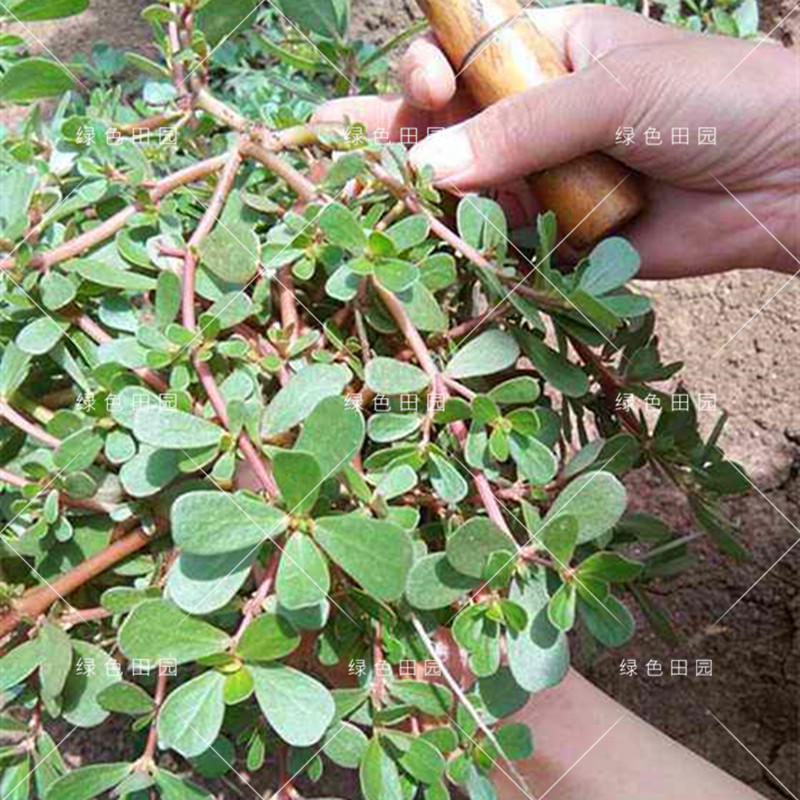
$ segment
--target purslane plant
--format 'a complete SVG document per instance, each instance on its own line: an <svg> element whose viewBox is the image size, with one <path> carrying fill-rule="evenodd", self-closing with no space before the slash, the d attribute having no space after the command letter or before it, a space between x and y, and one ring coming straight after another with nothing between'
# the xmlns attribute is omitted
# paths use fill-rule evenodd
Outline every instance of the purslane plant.
<svg viewBox="0 0 800 800"><path fill-rule="evenodd" d="M2 533L0 796L14 800L83 800L103 796L192 800L211 797L190 779L278 765L271 781L277 798L311 796L328 763L357 771L364 800L443 799L457 786L475 800L495 796L489 775L496 764L525 786L513 764L534 752L530 730L504 721L534 694L561 681L569 665L568 631L602 647L620 647L635 633L630 602L669 640L676 636L650 590L685 567L694 535L679 537L656 517L629 512L622 474L649 465L684 491L699 527L734 558L744 554L719 509L720 497L747 489L747 481L716 445L725 419L703 440L687 390L676 408L663 387L681 368L661 363L649 300L626 287L640 265L634 249L619 236L603 241L574 267L556 268L557 220L544 213L526 244L512 244L503 210L487 197L444 198L406 163L404 147L366 142L347 128L306 124L312 105L290 87L311 81L318 91L348 88L314 53L341 54L347 78L367 87L384 52L346 41L348 10L342 1L281 3L292 28L271 12L251 15L255 26L213 49L255 4L213 0L148 8L164 64L131 59L155 79L139 85L98 85L87 98L66 93L49 119L35 108L18 135L1 140L0 469ZM55 723L96 729L128 717L132 733L130 760L67 769L50 731ZM0 99L24 103L72 88L65 67L17 54L11 40L0 83ZM244 93L272 71L281 76L273 100ZM177 136L150 147L131 136L173 125ZM39 3L32 13L80 11L86 3ZM657 419L632 410L631 397L662 406ZM303 33L275 40L278 24Z"/></svg>

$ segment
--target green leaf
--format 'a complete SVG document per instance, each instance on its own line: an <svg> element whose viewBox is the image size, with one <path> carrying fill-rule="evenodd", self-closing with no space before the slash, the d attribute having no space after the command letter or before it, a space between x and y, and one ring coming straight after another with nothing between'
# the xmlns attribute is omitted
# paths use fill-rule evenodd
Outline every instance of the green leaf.
<svg viewBox="0 0 800 800"><path fill-rule="evenodd" d="M76 263L75 271L84 279L108 288L117 288L132 291L151 291L155 289L157 284L153 278L128 270L106 264L98 261L81 260Z"/></svg>
<svg viewBox="0 0 800 800"><path fill-rule="evenodd" d="M346 33L349 19L349 4L344 0L280 0L280 7L283 12L301 27L311 32L334 39L343 37Z"/></svg>
<svg viewBox="0 0 800 800"><path fill-rule="evenodd" d="M547 606L550 599L544 579L533 579L523 583L515 581L511 586L510 599L523 607L528 614L528 625L520 632L509 631L506 641L508 654L508 665L517 683L528 692L538 692L561 683L569 668L569 647L566 636L551 624L547 614Z"/></svg>
<svg viewBox="0 0 800 800"><path fill-rule="evenodd" d="M122 678L110 667L117 667L117 662L99 647L83 641L76 640L72 642L73 654L73 665L62 693L63 702L62 709L64 718L75 727L90 728L99 725L108 717L108 713L99 703L98 696L106 687L119 682ZM82 661L85 670L79 670Z"/></svg>
<svg viewBox="0 0 800 800"><path fill-rule="evenodd" d="M735 537L736 530L722 515L716 506L692 494L689 498L689 504L695 518L702 528L708 533L712 540L720 550L738 561L746 560L748 556L747 550L739 543Z"/></svg>
<svg viewBox="0 0 800 800"><path fill-rule="evenodd" d="M250 224L239 220L235 222L225 219L222 223L218 224L202 244L201 255L203 265L225 283L240 286L246 285L256 274L258 270L259 238Z"/></svg>
<svg viewBox="0 0 800 800"><path fill-rule="evenodd" d="M210 748L220 731L225 711L223 695L225 676L217 671L208 671L182 685L169 694L158 716L158 733L161 746L175 750L187 758L198 756Z"/></svg>
<svg viewBox="0 0 800 800"><path fill-rule="evenodd" d="M368 592L378 599L389 601L397 600L402 596L413 559L412 543L408 534L396 525L383 521L366 519L352 514L316 519L315 538L331 559Z"/></svg>
<svg viewBox="0 0 800 800"><path fill-rule="evenodd" d="M415 394L422 391L430 385L430 377L418 367L394 359L382 357L376 357L369 362L366 369L366 382L370 389L379 394L390 395L405 394L403 393Z"/></svg>
<svg viewBox="0 0 800 800"><path fill-rule="evenodd" d="M540 387L536 380L528 377L518 377L506 381L492 389L489 393L489 397L496 403L501 404L531 404L537 400L540 394Z"/></svg>
<svg viewBox="0 0 800 800"><path fill-rule="evenodd" d="M204 0L201 7L195 14L195 23L198 29L204 33L211 47L215 46L235 32L242 33L246 28L255 23L257 16L254 12L255 0Z"/></svg>
<svg viewBox="0 0 800 800"><path fill-rule="evenodd" d="M402 465L389 469L380 479L376 485L376 492L383 496L387 500L391 500L404 494L411 491L418 484L418 476L415 470L409 464L400 464Z"/></svg>
<svg viewBox="0 0 800 800"><path fill-rule="evenodd" d="M637 274L642 264L638 253L635 249L626 239L619 237L612 237L603 240L595 246L589 256L589 266L581 275L579 287L590 295L599 296L620 288Z"/></svg>
<svg viewBox="0 0 800 800"><path fill-rule="evenodd" d="M287 385L276 394L266 409L262 431L264 435L272 435L286 431L302 422L310 416L320 402L329 397L341 394L351 378L350 369L341 365L314 364L305 368L291 378Z"/></svg>
<svg viewBox="0 0 800 800"><path fill-rule="evenodd" d="M502 415L496 402L486 395L478 395L472 401L472 419L475 424L480 425L487 425L496 422L501 419Z"/></svg>
<svg viewBox="0 0 800 800"><path fill-rule="evenodd" d="M360 220L350 209L339 203L328 204L318 218L318 223L320 227L327 236L330 243L343 248L354 255L362 255L367 245L367 238Z"/></svg>
<svg viewBox="0 0 800 800"><path fill-rule="evenodd" d="M320 467L313 455L297 450L280 450L275 453L272 460L275 479L281 494L284 506L291 514L305 514L311 511L318 498L323 477Z"/></svg>
<svg viewBox="0 0 800 800"><path fill-rule="evenodd" d="M289 610L296 610L315 606L325 599L330 590L330 576L326 559L314 542L312 538L298 532L291 536L283 549L283 554L280 560L276 581L276 591L280 605Z"/></svg>
<svg viewBox="0 0 800 800"><path fill-rule="evenodd" d="M4 692L26 679L40 664L40 641L35 639L25 642L12 650L0 659L0 691Z"/></svg>
<svg viewBox="0 0 800 800"><path fill-rule="evenodd" d="M150 695L138 685L129 682L123 681L107 687L100 692L97 698L100 705L106 710L113 713L119 713L132 716L139 716L150 713L154 707L154 702Z"/></svg>
<svg viewBox="0 0 800 800"><path fill-rule="evenodd" d="M547 484L555 476L558 469L558 461L554 453L536 438L513 431L509 437L509 448L511 456L516 463L522 476L533 484L540 485Z"/></svg>
<svg viewBox="0 0 800 800"><path fill-rule="evenodd" d="M160 768L155 777L156 783L161 793L161 800L215 800L212 796L204 790L187 780L178 777L167 772Z"/></svg>
<svg viewBox="0 0 800 800"><path fill-rule="evenodd" d="M224 698L226 705L235 705L248 699L254 693L254 683L252 674L248 668L242 667L235 672L227 675L225 683Z"/></svg>
<svg viewBox="0 0 800 800"><path fill-rule="evenodd" d="M426 787L424 791L424 800L451 800L451 795L447 785L444 781L441 781Z"/></svg>
<svg viewBox="0 0 800 800"><path fill-rule="evenodd" d="M70 638L62 628L47 621L42 627L39 634L39 641L43 656L39 676L41 682L43 695L53 698L58 696L63 689L71 669L72 663L72 648Z"/></svg>
<svg viewBox="0 0 800 800"><path fill-rule="evenodd" d="M269 724L284 741L295 747L308 747L320 741L335 716L335 702L327 688L313 678L292 668L281 665L252 665L251 669L255 683L256 698Z"/></svg>
<svg viewBox="0 0 800 800"><path fill-rule="evenodd" d="M581 397L589 391L589 380L585 373L578 367L570 362L559 353L551 349L536 335L527 331L517 331L524 352L544 379L556 389L569 397Z"/></svg>
<svg viewBox="0 0 800 800"><path fill-rule="evenodd" d="M119 473L122 486L131 497L138 498L148 497L155 494L170 483L180 473L179 464L182 454L177 450L166 450L156 449L148 445L142 445L137 454L123 465Z"/></svg>
<svg viewBox="0 0 800 800"><path fill-rule="evenodd" d="M361 790L366 800L404 800L404 794L398 770L395 763L384 750L379 740L375 738L368 743L360 768L359 774Z"/></svg>
<svg viewBox="0 0 800 800"><path fill-rule="evenodd" d="M81 471L89 467L103 448L104 441L102 437L93 432L91 428L84 428L64 438L53 456L53 463L60 469L70 473Z"/></svg>
<svg viewBox="0 0 800 800"><path fill-rule="evenodd" d="M368 429L369 438L376 443L389 443L406 437L418 430L422 423L424 417L419 414L376 413L369 418Z"/></svg>
<svg viewBox="0 0 800 800"><path fill-rule="evenodd" d="M422 681L405 679L391 681L388 686L390 694L403 703L414 707L426 715L436 718L448 716L452 710L454 701L452 693L446 687L433 683Z"/></svg>
<svg viewBox="0 0 800 800"><path fill-rule="evenodd" d="M89 7L89 0L22 0L11 7L14 18L20 22L33 22L68 17L81 13ZM4 16L2 10L0 10L0 16Z"/></svg>
<svg viewBox="0 0 800 800"><path fill-rule="evenodd" d="M607 333L612 333L622 324L622 320L613 312L610 306L605 303L605 298L598 298L581 289L579 289L569 294L568 299L573 306L598 329Z"/></svg>
<svg viewBox="0 0 800 800"><path fill-rule="evenodd" d="M416 214L391 225L386 231L398 252L409 250L425 242L429 234L430 226L427 218L421 214Z"/></svg>
<svg viewBox="0 0 800 800"><path fill-rule="evenodd" d="M467 344L460 348L447 366L446 374L452 378L461 379L494 374L502 371L514 365L520 353L516 340L509 333L496 329L485 332L476 338L469 340Z"/></svg>
<svg viewBox="0 0 800 800"><path fill-rule="evenodd" d="M455 570L448 560L445 553L436 553L424 557L416 561L409 574L406 595L408 601L413 607L423 610L432 610L446 607L459 600L472 590L476 589L482 584L479 580L463 575Z"/></svg>
<svg viewBox="0 0 800 800"><path fill-rule="evenodd" d="M445 759L432 744L420 738L416 738L408 734L392 731L388 731L384 734L386 739L400 751L398 762L405 772L424 784L433 784L443 777L446 766Z"/></svg>
<svg viewBox="0 0 800 800"><path fill-rule="evenodd" d="M444 333L449 329L449 317L443 310L431 291L419 281L405 291L397 295L402 303L412 323L418 330L427 332Z"/></svg>
<svg viewBox="0 0 800 800"><path fill-rule="evenodd" d="M300 644L300 637L293 625L280 615L265 613L257 617L246 630L236 650L238 656L247 661L272 661L288 655L293 652Z"/></svg>
<svg viewBox="0 0 800 800"><path fill-rule="evenodd" d="M263 500L241 492L231 495L215 490L201 490L181 495L172 507L170 516L173 540L184 552L208 556L244 550L258 545L281 534L285 529L288 520L286 515ZM226 535L219 536L223 529Z"/></svg>
<svg viewBox="0 0 800 800"><path fill-rule="evenodd" d="M578 587L579 595L578 609L581 617L591 634L603 645L611 648L620 647L627 643L633 636L635 632L635 620L629 609L617 598L612 594L608 594L601 602L597 597L585 592L580 592L580 583Z"/></svg>
<svg viewBox="0 0 800 800"><path fill-rule="evenodd" d="M498 203L488 198L469 196L463 198L458 205L457 214L457 224L460 235L472 246L499 260L504 259L508 245L508 226L504 211Z"/></svg>
<svg viewBox="0 0 800 800"><path fill-rule="evenodd" d="M460 573L478 579L483 578L490 555L496 552L516 549L515 542L489 519L475 517L456 530L447 540L446 551L448 561Z"/></svg>
<svg viewBox="0 0 800 800"><path fill-rule="evenodd" d="M504 756L513 761L528 759L533 753L534 749L531 731L527 725L518 723L499 726L495 732L495 736ZM492 760L498 760L499 753L491 742L484 742L481 746Z"/></svg>
<svg viewBox="0 0 800 800"><path fill-rule="evenodd" d="M30 755L24 754L4 769L0 781L0 790L4 800L29 800L29 794L31 787L32 765ZM14 753L4 748L3 754L8 761L13 759ZM35 776L41 780L41 776Z"/></svg>
<svg viewBox="0 0 800 800"><path fill-rule="evenodd" d="M559 569L567 569L573 557L577 542L579 531L579 526L576 518L565 512L546 524L534 544L538 547L542 547L552 558L557 564Z"/></svg>
<svg viewBox="0 0 800 800"><path fill-rule="evenodd" d="M442 291L455 283L458 277L455 260L452 255L445 253L437 253L420 262L419 268L423 285L431 292Z"/></svg>
<svg viewBox="0 0 800 800"><path fill-rule="evenodd" d="M249 576L252 564L257 554L257 548L249 548L208 556L203 556L185 552L180 553L169 572L166 585L169 598L183 610L189 613L199 615L209 614L223 607L234 598Z"/></svg>
<svg viewBox="0 0 800 800"><path fill-rule="evenodd" d="M224 431L212 423L186 412L160 405L137 409L133 418L133 433L139 441L163 449L185 450L217 446Z"/></svg>
<svg viewBox="0 0 800 800"><path fill-rule="evenodd" d="M174 320L177 315L181 305L181 280L174 272L164 271L158 275L155 301L156 309L156 319L159 325L165 326Z"/></svg>
<svg viewBox="0 0 800 800"><path fill-rule="evenodd" d="M501 667L495 674L478 680L476 686L477 692L490 718L487 722L491 723L495 720L504 719L522 708L528 702L529 694L516 681L510 670L506 667Z"/></svg>
<svg viewBox="0 0 800 800"><path fill-rule="evenodd" d="M398 293L408 290L419 280L419 272L415 265L399 259L380 259L375 266L375 276L381 286L390 291Z"/></svg>
<svg viewBox="0 0 800 800"><path fill-rule="evenodd" d="M0 397L7 399L18 389L27 376L31 360L31 355L23 351L12 342L7 342L0 363Z"/></svg>
<svg viewBox="0 0 800 800"><path fill-rule="evenodd" d="M548 613L550 622L558 629L565 632L569 631L574 625L576 606L576 590L574 582L562 584L551 598L548 607Z"/></svg>
<svg viewBox="0 0 800 800"><path fill-rule="evenodd" d="M612 583L625 583L636 579L640 574L643 568L641 563L612 552L599 552L590 556L579 565L577 572L580 578L594 579Z"/></svg>
<svg viewBox="0 0 800 800"><path fill-rule="evenodd" d="M175 659L178 664L185 663L224 652L230 644L229 636L222 630L187 615L171 602L161 599L143 602L136 606L120 628L118 639L121 651L130 659L144 659L155 663L160 660Z"/></svg>
<svg viewBox="0 0 800 800"><path fill-rule="evenodd" d="M71 89L74 85L74 79L64 67L52 61L39 58L26 58L10 66L0 79L0 102L12 104L26 104L45 97L57 96Z"/></svg>
<svg viewBox="0 0 800 800"><path fill-rule="evenodd" d="M106 763L104 764L95 764L78 768L59 778L48 789L44 800L92 800L117 786L131 771L133 765L126 763Z"/></svg>
<svg viewBox="0 0 800 800"><path fill-rule="evenodd" d="M41 355L50 351L59 341L69 326L67 322L58 322L49 316L42 316L27 325L21 330L16 339L16 344L19 349L31 355Z"/></svg>
<svg viewBox="0 0 800 800"><path fill-rule="evenodd" d="M295 448L312 454L318 463L323 475L329 476L343 469L361 449L365 436L365 425L363 416L358 410L348 407L344 397L336 396L324 399L316 406L305 422L295 444Z"/></svg>
<svg viewBox="0 0 800 800"><path fill-rule="evenodd" d="M77 290L75 284L62 274L54 270L50 270L44 277L40 285L43 305L50 310L57 310L69 304L75 297Z"/></svg>
<svg viewBox="0 0 800 800"><path fill-rule="evenodd" d="M430 472L430 482L438 496L448 504L456 504L465 498L469 491L468 484L459 471L450 460L431 451L430 458L432 468Z"/></svg>
<svg viewBox="0 0 800 800"><path fill-rule="evenodd" d="M364 733L354 725L341 722L333 725L327 732L323 749L324 754L339 766L349 769L357 769L364 755L368 741Z"/></svg>
<svg viewBox="0 0 800 800"><path fill-rule="evenodd" d="M736 25L738 36L743 37L755 36L758 32L759 28L759 5L757 0L743 0L734 11L733 15Z"/></svg>
<svg viewBox="0 0 800 800"><path fill-rule="evenodd" d="M613 527L621 517L627 505L627 496L625 488L614 475L600 470L579 476L564 488L554 502L545 518L545 523L549 523L559 515L565 513L576 518L579 527L578 544L582 544L598 537Z"/></svg>

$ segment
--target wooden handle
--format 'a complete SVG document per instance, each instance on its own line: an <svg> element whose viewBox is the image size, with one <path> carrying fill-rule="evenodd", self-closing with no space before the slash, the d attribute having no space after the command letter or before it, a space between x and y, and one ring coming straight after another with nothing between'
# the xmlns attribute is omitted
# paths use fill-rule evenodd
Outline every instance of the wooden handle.
<svg viewBox="0 0 800 800"><path fill-rule="evenodd" d="M432 26L451 63L479 104L486 107L514 94L567 74L568 70L552 42L538 30L517 0L417 0ZM631 171L615 160L602 154L593 153L551 168L529 178L541 207L555 211L562 233L570 233L569 244L579 250L585 249L633 218L643 208L643 195L634 175L618 186Z"/></svg>

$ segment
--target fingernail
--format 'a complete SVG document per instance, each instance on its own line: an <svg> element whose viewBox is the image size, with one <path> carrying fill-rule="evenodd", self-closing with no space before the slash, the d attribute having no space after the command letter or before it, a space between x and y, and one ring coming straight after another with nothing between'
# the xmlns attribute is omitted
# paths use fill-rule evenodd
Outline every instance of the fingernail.
<svg viewBox="0 0 800 800"><path fill-rule="evenodd" d="M440 180L453 178L469 169L474 161L474 155L470 138L463 126L458 126L428 137L412 149L409 156L412 165L417 168L427 165L433 167L435 179Z"/></svg>

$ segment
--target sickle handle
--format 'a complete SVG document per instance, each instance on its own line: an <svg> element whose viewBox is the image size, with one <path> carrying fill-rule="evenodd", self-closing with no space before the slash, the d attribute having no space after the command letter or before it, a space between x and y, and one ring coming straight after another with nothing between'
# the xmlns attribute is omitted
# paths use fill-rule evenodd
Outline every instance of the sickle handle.
<svg viewBox="0 0 800 800"><path fill-rule="evenodd" d="M553 43L538 30L517 0L417 0L454 68L478 103L484 108L508 97L569 73ZM606 155L593 153L554 167L530 177L529 181L542 208L555 211L563 236L570 232L569 244L579 250L585 249L627 222L642 210L644 203L639 184L629 169Z"/></svg>

